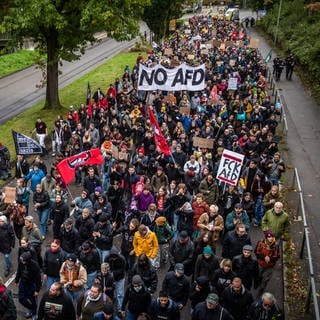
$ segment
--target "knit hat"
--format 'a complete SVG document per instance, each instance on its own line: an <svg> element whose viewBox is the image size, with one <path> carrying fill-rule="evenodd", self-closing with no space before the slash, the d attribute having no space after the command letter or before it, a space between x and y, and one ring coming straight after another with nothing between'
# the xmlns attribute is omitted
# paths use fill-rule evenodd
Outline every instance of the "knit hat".
<svg viewBox="0 0 320 320"><path fill-rule="evenodd" d="M205 246L203 250L203 254L205 254L212 255L213 253L213 251L211 247L209 246Z"/></svg>
<svg viewBox="0 0 320 320"><path fill-rule="evenodd" d="M0 217L0 221L3 221L1 222L7 223L7 217L5 215L1 215Z"/></svg>
<svg viewBox="0 0 320 320"><path fill-rule="evenodd" d="M162 216L158 217L155 221L157 226L163 226L166 222L166 218Z"/></svg>
<svg viewBox="0 0 320 320"><path fill-rule="evenodd" d="M101 193L102 191L102 187L101 186L97 186L95 189L95 192L97 192Z"/></svg>
<svg viewBox="0 0 320 320"><path fill-rule="evenodd" d="M67 260L70 261L71 261L75 263L77 260L77 256L75 254L71 253L69 255L68 253Z"/></svg>
<svg viewBox="0 0 320 320"><path fill-rule="evenodd" d="M206 301L210 303L211 304L217 304L219 302L219 298L217 294L213 293L210 293L207 297Z"/></svg>
<svg viewBox="0 0 320 320"><path fill-rule="evenodd" d="M243 251L248 251L252 252L253 251L253 247L250 245L244 245L243 247Z"/></svg>
<svg viewBox="0 0 320 320"><path fill-rule="evenodd" d="M22 253L20 257L20 261L22 262L26 262L30 261L32 257L30 252L28 251L23 253Z"/></svg>
<svg viewBox="0 0 320 320"><path fill-rule="evenodd" d="M181 263L177 263L175 266L175 271L181 274L184 274L184 265Z"/></svg>
<svg viewBox="0 0 320 320"><path fill-rule="evenodd" d="M143 147L142 147L138 149L138 153L140 153L144 154L145 151Z"/></svg>
<svg viewBox="0 0 320 320"><path fill-rule="evenodd" d="M266 238L269 237L274 237L274 234L272 230L268 230L264 231L264 234Z"/></svg>
<svg viewBox="0 0 320 320"><path fill-rule="evenodd" d="M133 275L132 281L132 285L142 285L143 283L142 279L141 279L140 275L135 275L134 277Z"/></svg>

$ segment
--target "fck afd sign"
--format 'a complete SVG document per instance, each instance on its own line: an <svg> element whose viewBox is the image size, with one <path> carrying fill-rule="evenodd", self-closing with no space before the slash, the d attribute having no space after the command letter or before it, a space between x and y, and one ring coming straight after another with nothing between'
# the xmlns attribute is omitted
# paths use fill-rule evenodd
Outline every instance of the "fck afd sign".
<svg viewBox="0 0 320 320"><path fill-rule="evenodd" d="M244 157L244 155L234 152L225 149L222 156L218 170L217 175L217 179L218 179L223 182L236 186L239 178Z"/></svg>
<svg viewBox="0 0 320 320"><path fill-rule="evenodd" d="M159 89L165 91L179 91L183 90L194 91L199 91L205 89L205 64L195 67L188 66L187 64L183 63L178 67L171 69L166 68L159 64L151 68L149 68L141 64L140 64L139 68L138 85L138 90L149 91L155 90Z"/></svg>

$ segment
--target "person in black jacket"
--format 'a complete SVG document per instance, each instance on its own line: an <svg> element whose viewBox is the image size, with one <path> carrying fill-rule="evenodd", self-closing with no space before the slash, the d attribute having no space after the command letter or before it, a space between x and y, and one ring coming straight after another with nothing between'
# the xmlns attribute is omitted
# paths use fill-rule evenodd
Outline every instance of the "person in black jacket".
<svg viewBox="0 0 320 320"><path fill-rule="evenodd" d="M243 284L246 289L250 290L254 283L254 289L257 289L259 285L259 268L257 260L252 256L253 249L251 245L245 245L242 250L242 254L235 256L232 261L233 270L242 281Z"/></svg>
<svg viewBox="0 0 320 320"><path fill-rule="evenodd" d="M137 319L138 315L143 312L148 312L149 307L151 302L151 297L146 289L140 276L136 274L132 279L131 283L128 287L125 294L122 305L121 310L121 314L124 319L126 314L126 319ZM127 305L127 310L125 310Z"/></svg>
<svg viewBox="0 0 320 320"><path fill-rule="evenodd" d="M5 259L6 270L5 271L5 276L6 278L9 274L11 269L11 251L13 247L14 249L15 243L15 237L14 230L11 224L7 222L7 218L5 215L1 215L0 218L0 252L4 255Z"/></svg>
<svg viewBox="0 0 320 320"><path fill-rule="evenodd" d="M101 264L101 269L98 273L94 281L94 283L100 285L102 292L110 298L110 300L114 301L115 282L114 277L111 271L110 270L110 266L109 264L105 262Z"/></svg>
<svg viewBox="0 0 320 320"><path fill-rule="evenodd" d="M100 256L98 251L95 247L93 243L87 240L87 241L83 242L81 246L79 248L78 258L81 263L86 270L87 272L87 279L86 288L91 288L95 278L96 278L97 274L100 270L101 265L100 260Z"/></svg>
<svg viewBox="0 0 320 320"><path fill-rule="evenodd" d="M203 253L198 256L196 261L194 275L194 279L196 279L201 276L205 276L209 279L210 283L211 283L213 279L213 275L215 270L219 269L219 261L217 257L213 252L212 248L210 246L206 246L203 250Z"/></svg>
<svg viewBox="0 0 320 320"><path fill-rule="evenodd" d="M24 178L24 176L28 174L30 166L26 159L25 159L23 155L17 155L17 159L15 162L15 178L19 179L20 178Z"/></svg>
<svg viewBox="0 0 320 320"><path fill-rule="evenodd" d="M61 244L61 248L67 253L74 253L79 246L80 245L79 241L79 237L78 230L74 227L72 218L67 218L64 222L60 229L59 239L60 239Z"/></svg>
<svg viewBox="0 0 320 320"><path fill-rule="evenodd" d="M19 302L26 308L30 310L24 315L27 318L35 317L37 312L37 297L41 288L41 271L38 263L31 258L31 252L26 252L21 255L19 260L18 267L15 279L15 283L18 284L19 282L19 289L18 294Z"/></svg>
<svg viewBox="0 0 320 320"><path fill-rule="evenodd" d="M101 195L97 198L99 199L93 203L93 218L97 223L99 220L99 218L103 213L107 215L108 220L112 221L112 208L111 204L107 199L105 195ZM99 188L101 187L96 187Z"/></svg>
<svg viewBox="0 0 320 320"><path fill-rule="evenodd" d="M224 258L234 259L233 258L233 257L242 253L243 246L249 244L247 245L251 245L251 241L250 237L247 232L244 224L240 223L238 223L235 228L236 229L228 232L227 233L223 241L222 256Z"/></svg>
<svg viewBox="0 0 320 320"><path fill-rule="evenodd" d="M59 282L53 282L50 287L44 294L41 299L39 304L37 320L45 320L49 319L56 320L66 320L64 319L72 320L76 320L76 315L74 307L71 298L65 293L63 289L63 285Z"/></svg>
<svg viewBox="0 0 320 320"><path fill-rule="evenodd" d="M158 282L158 278L157 273L155 269L148 258L145 254L141 254L138 258L138 259L129 273L128 282L130 283L134 275L140 275L148 292L152 294L156 291Z"/></svg>
<svg viewBox="0 0 320 320"><path fill-rule="evenodd" d="M46 287L48 291L54 282L58 282L60 279L60 274L59 274L61 266L66 259L67 255L60 246L60 240L56 239L54 239L51 243L49 248L45 251L43 262L43 280L46 281Z"/></svg>
<svg viewBox="0 0 320 320"><path fill-rule="evenodd" d="M33 195L33 201L34 207L37 212L38 213L40 226L39 226L43 239L45 238L47 232L47 228L50 211L50 198L47 192L43 190L42 186L39 184L36 186L36 190Z"/></svg>
<svg viewBox="0 0 320 320"><path fill-rule="evenodd" d="M169 251L169 255L170 269L168 270L173 270L176 263L180 263L184 266L186 275L190 275L192 272L192 263L194 251L194 246L187 232L186 231L182 231L179 235L179 239L174 241L171 245Z"/></svg>
<svg viewBox="0 0 320 320"><path fill-rule="evenodd" d="M209 283L209 279L205 276L200 276L192 283L189 297L191 302L191 309L194 309L197 304L204 301L208 295L211 291Z"/></svg>
<svg viewBox="0 0 320 320"><path fill-rule="evenodd" d="M188 278L184 274L184 266L180 263L176 263L174 271L170 271L166 273L165 277L162 284L162 290L168 293L169 297L176 303L177 303L180 310L185 306L188 300L190 288L190 284Z"/></svg>
<svg viewBox="0 0 320 320"><path fill-rule="evenodd" d="M231 285L223 290L221 297L221 302L222 306L226 308L232 315L235 319L239 320L243 320L247 319L247 315L250 307L253 301L252 294L242 285L242 281L239 277L235 277L232 281Z"/></svg>
<svg viewBox="0 0 320 320"><path fill-rule="evenodd" d="M95 171L93 167L89 167L88 170L88 175L85 177L83 186L84 188L84 189L88 190L88 194L90 195L93 193L94 193L96 187L98 186L102 187L102 183L100 179L96 174L95 176Z"/></svg>
<svg viewBox="0 0 320 320"><path fill-rule="evenodd" d="M232 270L232 261L229 259L223 259L220 264L220 268L214 272L213 279L212 283L214 291L215 292L220 296L224 289L230 285L233 279L236 275Z"/></svg>
<svg viewBox="0 0 320 320"><path fill-rule="evenodd" d="M119 312L123 309L121 309L123 301L124 295L125 282L126 266L126 262L124 257L118 253L116 249L111 249L110 251L110 255L106 257L104 262L105 262L109 263L110 269L110 270L113 274L115 282L117 298L117 311Z"/></svg>
<svg viewBox="0 0 320 320"><path fill-rule="evenodd" d="M62 200L62 198L61 194L57 194L55 198L55 202L53 204L51 208L50 217L51 220L53 220L53 236L55 239L59 239L60 235L60 230L61 226L66 219L69 218L70 214L68 205Z"/></svg>
<svg viewBox="0 0 320 320"><path fill-rule="evenodd" d="M93 235L92 235L95 223L92 217L91 216L90 211L88 208L84 208L81 215L76 219L75 226L77 228L79 235L79 242L81 245L84 241L89 240L93 240Z"/></svg>
<svg viewBox="0 0 320 320"><path fill-rule="evenodd" d="M113 244L113 235L114 229L110 222L106 213L102 213L99 217L99 221L95 224L92 235L93 235L94 242L99 253L101 264L109 254Z"/></svg>
<svg viewBox="0 0 320 320"><path fill-rule="evenodd" d="M121 253L125 259L126 261L126 266L127 270L130 270L133 266L135 262L135 258L136 258L133 246L133 241L134 235L138 230L139 224L139 220L135 218L132 218L129 223L125 224L116 231L122 233L121 249Z"/></svg>
<svg viewBox="0 0 320 320"><path fill-rule="evenodd" d="M157 299L152 299L151 304L149 310L149 315L151 316L151 320L180 320L180 312L179 308L175 302L171 299L169 297L167 293L163 291L160 291Z"/></svg>

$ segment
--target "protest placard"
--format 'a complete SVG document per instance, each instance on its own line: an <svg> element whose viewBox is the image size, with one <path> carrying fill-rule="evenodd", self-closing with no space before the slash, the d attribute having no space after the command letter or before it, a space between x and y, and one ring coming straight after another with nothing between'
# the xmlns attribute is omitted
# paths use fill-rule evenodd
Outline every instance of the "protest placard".
<svg viewBox="0 0 320 320"><path fill-rule="evenodd" d="M10 187L6 186L4 189L5 197L4 202L8 204L14 203L12 202L15 201L16 197L16 188L14 187Z"/></svg>
<svg viewBox="0 0 320 320"><path fill-rule="evenodd" d="M223 182L236 186L238 182L238 180L240 176L244 155L225 149L224 149L218 170L217 175L217 179L218 179Z"/></svg>
<svg viewBox="0 0 320 320"><path fill-rule="evenodd" d="M250 41L249 45L247 46L250 48L255 48L255 49L259 47L259 42L260 40L255 38L251 38Z"/></svg>
<svg viewBox="0 0 320 320"><path fill-rule="evenodd" d="M179 110L180 114L190 115L190 107L180 107Z"/></svg>
<svg viewBox="0 0 320 320"><path fill-rule="evenodd" d="M237 85L238 79L236 78L232 78L234 77L228 79L228 90L237 90Z"/></svg>
<svg viewBox="0 0 320 320"><path fill-rule="evenodd" d="M166 48L164 52L164 55L170 56L173 55L173 51L172 48Z"/></svg>
<svg viewBox="0 0 320 320"><path fill-rule="evenodd" d="M196 147L211 149L213 149L214 141L214 139L209 139L197 137L193 137L193 145Z"/></svg>

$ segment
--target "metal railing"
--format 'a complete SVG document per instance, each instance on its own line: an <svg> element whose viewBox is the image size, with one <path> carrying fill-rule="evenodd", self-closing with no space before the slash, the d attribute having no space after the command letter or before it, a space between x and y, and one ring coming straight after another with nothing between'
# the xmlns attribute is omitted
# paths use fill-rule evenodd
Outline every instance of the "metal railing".
<svg viewBox="0 0 320 320"><path fill-rule="evenodd" d="M297 217L301 213L303 225L303 237L300 250L299 258L303 260L304 254L304 250L306 247L309 272L309 276L308 293L307 298L305 302L305 313L310 312L311 298L312 296L313 300L314 310L314 315L316 320L320 320L319 307L316 287L314 270L309 235L309 228L307 219L305 211L303 194L302 190L299 176L297 168L295 168L294 173L292 184L292 188L297 190L298 196L299 194L297 213Z"/></svg>
<svg viewBox="0 0 320 320"><path fill-rule="evenodd" d="M309 237L309 230L307 218L305 213L304 200L299 176L297 168L295 168L294 173L292 185L292 189L296 189L299 195L298 204L297 215L301 212L303 224L303 237L300 250L299 258L303 260L305 246L307 251L308 266L309 272L308 287L308 291L307 298L305 302L305 313L310 312L311 298L313 299L314 315L316 320L320 320L319 307L316 287L314 270ZM278 102L281 106L280 122L282 127L281 130L283 135L287 135L288 131L288 127L286 114L285 109L286 103L284 97L280 93L273 75L268 66L267 69L267 74L266 76L268 85L269 93L273 96L275 105Z"/></svg>

